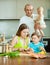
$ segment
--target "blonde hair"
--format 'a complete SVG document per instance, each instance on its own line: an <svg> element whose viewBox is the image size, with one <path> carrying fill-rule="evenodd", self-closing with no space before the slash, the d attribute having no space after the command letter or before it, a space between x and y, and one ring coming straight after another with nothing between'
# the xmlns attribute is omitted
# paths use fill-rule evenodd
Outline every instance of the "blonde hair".
<svg viewBox="0 0 50 65"><path fill-rule="evenodd" d="M37 10L41 10L44 11L44 8L41 6L37 8Z"/></svg>

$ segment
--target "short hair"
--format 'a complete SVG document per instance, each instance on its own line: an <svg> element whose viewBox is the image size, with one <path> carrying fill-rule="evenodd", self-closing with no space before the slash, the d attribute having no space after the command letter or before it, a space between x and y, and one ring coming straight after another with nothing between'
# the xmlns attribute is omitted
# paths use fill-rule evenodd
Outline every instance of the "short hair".
<svg viewBox="0 0 50 65"><path fill-rule="evenodd" d="M32 33L31 37L35 35L39 38L39 35L35 32L33 33Z"/></svg>
<svg viewBox="0 0 50 65"><path fill-rule="evenodd" d="M24 8L24 10L25 10L27 6L32 6L32 8L34 7L30 4L26 4Z"/></svg>
<svg viewBox="0 0 50 65"><path fill-rule="evenodd" d="M21 34L21 31L25 29L29 29L27 25L25 24L21 24L16 34L18 36L22 35Z"/></svg>

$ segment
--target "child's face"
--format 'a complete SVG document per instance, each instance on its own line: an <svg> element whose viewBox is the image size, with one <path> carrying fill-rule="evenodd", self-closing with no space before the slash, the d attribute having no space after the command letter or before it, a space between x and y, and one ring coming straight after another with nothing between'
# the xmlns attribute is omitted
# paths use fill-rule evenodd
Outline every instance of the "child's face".
<svg viewBox="0 0 50 65"><path fill-rule="evenodd" d="M38 43L39 41L39 37L38 39L37 35L33 35L32 38L32 40L34 43Z"/></svg>
<svg viewBox="0 0 50 65"><path fill-rule="evenodd" d="M43 14L43 8L41 7L38 9L37 10L38 14Z"/></svg>
<svg viewBox="0 0 50 65"><path fill-rule="evenodd" d="M21 31L21 36L22 38L26 38L29 33L29 29L25 29Z"/></svg>

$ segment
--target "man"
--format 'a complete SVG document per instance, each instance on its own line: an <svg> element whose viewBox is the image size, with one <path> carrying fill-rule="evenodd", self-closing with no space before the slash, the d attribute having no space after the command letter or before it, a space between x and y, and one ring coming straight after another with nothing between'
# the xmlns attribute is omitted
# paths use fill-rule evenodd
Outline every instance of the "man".
<svg viewBox="0 0 50 65"><path fill-rule="evenodd" d="M32 13L33 13L33 6L29 4L26 4L24 10L26 14L26 15L21 18L20 20L20 24L19 24L20 26L23 22L24 23L29 27L30 33L31 35L33 31L34 33L34 20L33 22L34 18L34 17Z"/></svg>
<svg viewBox="0 0 50 65"><path fill-rule="evenodd" d="M24 23L25 24L29 27L30 35L34 32L34 27L36 28L37 25L38 27L38 24L34 26L34 19L35 20L37 15L33 14L33 10L34 10L33 6L30 4L26 4L24 10L26 15L21 18L20 21L19 26ZM39 25L39 27L40 27L40 26Z"/></svg>

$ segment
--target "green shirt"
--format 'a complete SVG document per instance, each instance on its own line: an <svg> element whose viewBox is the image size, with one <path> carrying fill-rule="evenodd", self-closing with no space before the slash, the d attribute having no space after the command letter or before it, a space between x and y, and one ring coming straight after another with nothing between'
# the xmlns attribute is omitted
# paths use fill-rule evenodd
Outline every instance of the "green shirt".
<svg viewBox="0 0 50 65"><path fill-rule="evenodd" d="M26 45L24 45L24 42L23 44L20 38L21 37L18 37L18 44L17 42L14 46L14 48L22 48L27 49L28 47L29 39L27 38L25 39L26 43Z"/></svg>

